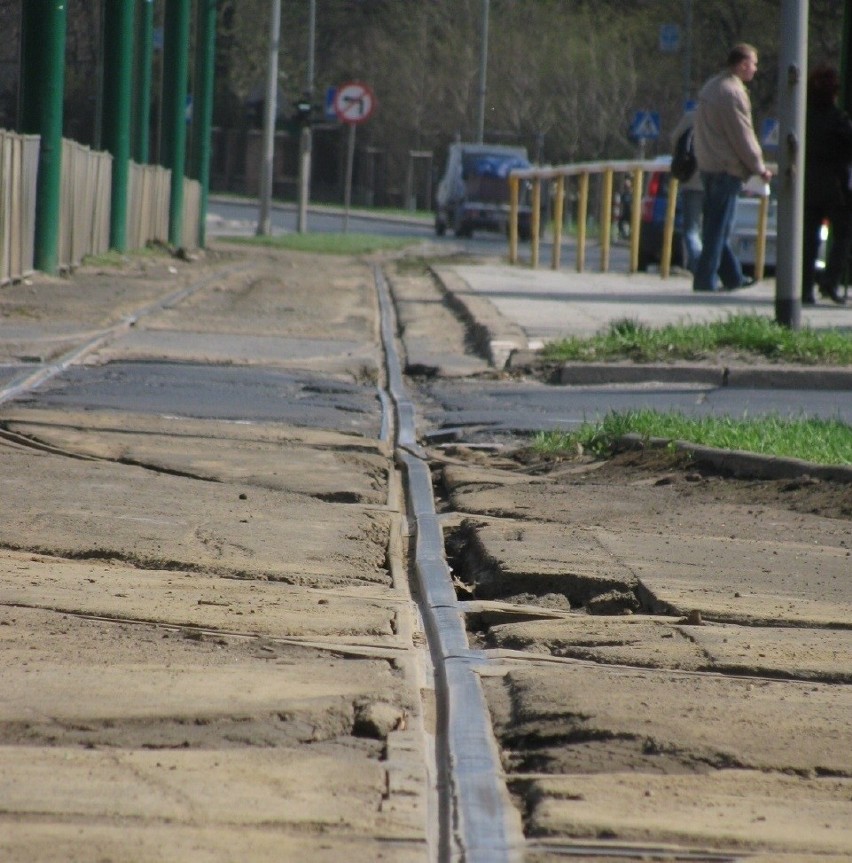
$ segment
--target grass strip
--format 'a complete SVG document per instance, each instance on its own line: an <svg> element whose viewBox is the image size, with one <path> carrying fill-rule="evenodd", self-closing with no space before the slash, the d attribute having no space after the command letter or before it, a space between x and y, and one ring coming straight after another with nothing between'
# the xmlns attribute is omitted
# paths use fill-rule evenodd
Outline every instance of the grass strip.
<svg viewBox="0 0 852 863"><path fill-rule="evenodd" d="M356 233L294 233L271 236L240 236L227 238L229 242L321 254L355 255L372 253L377 251L401 249L419 242L409 237L389 237L376 234Z"/></svg>
<svg viewBox="0 0 852 863"><path fill-rule="evenodd" d="M708 358L722 349L774 361L804 364L852 365L852 331L839 329L817 330L805 327L795 331L780 325L771 319L754 314L740 314L710 323L681 324L652 328L632 319L621 319L612 322L606 330L590 338L571 337L548 344L542 352L545 359L559 361L584 361L626 359L643 362L683 359L698 360Z"/></svg>
<svg viewBox="0 0 852 863"><path fill-rule="evenodd" d="M838 419L784 418L777 416L738 419L727 417L691 417L678 412L661 412L645 409L632 411L608 413L600 422L585 423L573 432L541 432L533 439L532 450L542 454L577 453L588 452L603 457L612 453L619 438L628 433L635 433L647 438L664 438L689 442L713 447L800 459L826 465L852 465L852 427Z"/></svg>

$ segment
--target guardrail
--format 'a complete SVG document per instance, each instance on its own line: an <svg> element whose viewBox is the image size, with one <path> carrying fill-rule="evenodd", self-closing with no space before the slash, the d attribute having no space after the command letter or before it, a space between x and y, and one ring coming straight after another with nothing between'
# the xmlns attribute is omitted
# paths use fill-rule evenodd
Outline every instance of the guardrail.
<svg viewBox="0 0 852 863"><path fill-rule="evenodd" d="M531 181L531 218L530 263L533 268L538 268L541 234L542 182L553 183L552 210L553 238L551 268L557 270L560 266L567 180L574 179L577 186L577 225L576 270L581 273L585 270L590 176L600 176L599 213L600 272L609 272L612 232L613 179L616 174L631 176L633 190L631 206L629 272L638 272L642 201L645 174L652 171L670 173L668 163L652 160L591 162L513 170L509 177L510 203L509 228L509 264L518 264L518 218L520 181ZM661 255L660 275L663 279L669 277L679 181L670 176ZM755 277L762 280L765 269L766 235L768 212L768 194L760 197L755 256Z"/></svg>
<svg viewBox="0 0 852 863"><path fill-rule="evenodd" d="M36 188L40 138L33 135L22 135L0 130L0 284L25 277L33 272Z"/></svg>

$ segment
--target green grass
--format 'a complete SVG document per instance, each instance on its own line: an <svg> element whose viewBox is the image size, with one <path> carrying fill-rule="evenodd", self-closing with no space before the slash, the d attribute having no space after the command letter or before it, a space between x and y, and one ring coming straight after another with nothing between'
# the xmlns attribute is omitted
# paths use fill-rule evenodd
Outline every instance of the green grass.
<svg viewBox="0 0 852 863"><path fill-rule="evenodd" d="M418 242L410 238L390 237L361 233L297 233L265 237L230 237L228 241L248 245L253 245L322 254L333 254L352 255L373 253L377 251L402 249Z"/></svg>
<svg viewBox="0 0 852 863"><path fill-rule="evenodd" d="M125 252L121 252L114 250L108 250L101 254L85 256L82 261L83 266L120 268L125 266L132 261L140 258L145 259L156 257L171 257L170 251L162 244L152 244L147 246Z"/></svg>
<svg viewBox="0 0 852 863"><path fill-rule="evenodd" d="M532 449L542 454L576 453L587 452L604 457L612 452L620 438L629 433L634 433L646 438L661 438L684 441L714 447L796 458L821 464L852 465L852 428L839 420L825 420L771 416L761 418L689 417L677 412L659 412L650 410L608 413L601 422L583 424L574 433L542 432L534 438Z"/></svg>
<svg viewBox="0 0 852 863"><path fill-rule="evenodd" d="M711 358L721 350L773 361L807 364L852 365L852 332L839 330L816 330L808 328L793 331L767 318L752 314L730 316L726 319L710 323L671 325L653 329L634 320L624 319L612 322L607 330L590 338L571 337L548 344L543 351L544 359L560 361L577 360L581 361L631 359L638 362L669 360L697 360Z"/></svg>

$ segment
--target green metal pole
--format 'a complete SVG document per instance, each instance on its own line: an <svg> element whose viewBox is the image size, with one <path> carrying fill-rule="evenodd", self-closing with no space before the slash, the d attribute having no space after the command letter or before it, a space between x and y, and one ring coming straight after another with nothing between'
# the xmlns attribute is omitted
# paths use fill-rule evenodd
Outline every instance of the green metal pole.
<svg viewBox="0 0 852 863"><path fill-rule="evenodd" d="M149 160L149 153L152 71L154 4L153 0L140 0L136 8L136 45L132 110L132 158L139 164L146 164Z"/></svg>
<svg viewBox="0 0 852 863"><path fill-rule="evenodd" d="M64 68L66 28L66 3L61 0L24 0L22 7L22 68L20 125L23 133L41 135L36 198L34 266L44 272L55 274L59 267L59 244Z"/></svg>
<svg viewBox="0 0 852 863"><path fill-rule="evenodd" d="M209 187L209 178L211 155L211 134L212 126L215 59L216 13L216 0L198 0L196 10L196 56L193 95L193 110L190 147L191 176L199 181L201 189L198 244L203 249L206 241L205 227Z"/></svg>
<svg viewBox="0 0 852 863"><path fill-rule="evenodd" d="M132 91L133 26L135 0L113 0L105 5L103 32L104 45L103 124L104 147L113 155L110 222L110 247L122 253L127 250L127 216L130 146L130 111Z"/></svg>
<svg viewBox="0 0 852 863"><path fill-rule="evenodd" d="M190 19L190 0L166 0L164 26L163 73L163 122L161 156L162 164L171 170L171 188L169 214L169 243L177 248L182 246L183 196L183 184L185 168L186 128L186 112Z"/></svg>

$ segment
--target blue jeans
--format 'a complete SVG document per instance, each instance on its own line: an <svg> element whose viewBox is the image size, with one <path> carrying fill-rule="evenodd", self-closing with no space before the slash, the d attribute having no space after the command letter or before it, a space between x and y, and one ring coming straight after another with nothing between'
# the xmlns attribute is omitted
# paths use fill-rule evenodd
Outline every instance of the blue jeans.
<svg viewBox="0 0 852 863"><path fill-rule="evenodd" d="M688 271L695 274L698 262L702 249L701 230L702 214L704 194L702 189L682 189L681 196L682 230L684 250L684 264Z"/></svg>
<svg viewBox="0 0 852 863"><path fill-rule="evenodd" d="M743 185L741 178L725 173L713 173L701 172L704 189L702 240L703 246L694 275L693 289L708 291L718 290L717 273L724 289L735 289L744 283L741 265L731 249L729 239L735 215L738 195Z"/></svg>

